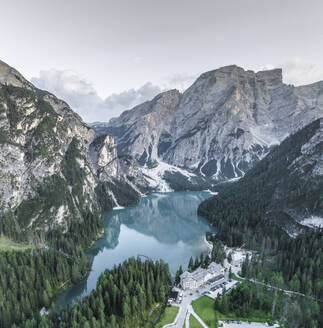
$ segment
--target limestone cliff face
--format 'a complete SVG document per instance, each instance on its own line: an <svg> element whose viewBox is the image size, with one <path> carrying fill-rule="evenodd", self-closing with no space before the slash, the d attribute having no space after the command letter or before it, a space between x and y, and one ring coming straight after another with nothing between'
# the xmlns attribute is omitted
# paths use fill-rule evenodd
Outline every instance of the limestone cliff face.
<svg viewBox="0 0 323 328"><path fill-rule="evenodd" d="M290 134L323 115L323 81L306 86L296 87L282 83L282 69L258 72L246 71L242 68L233 65L202 74L191 87L181 94L176 89L161 94L151 101L138 106L107 123L99 123L92 126L100 133L108 133L115 136L119 153L133 155L141 164L152 168L164 163L184 170L204 178L218 181L240 177L268 153L272 146L278 144Z"/></svg>
<svg viewBox="0 0 323 328"><path fill-rule="evenodd" d="M103 130L103 132L108 132L114 135L117 139L117 146L120 154L131 154L142 164L153 165L156 160L159 156L163 146L159 142L159 140L165 139L170 132L171 126L169 124L180 101L182 95L176 90L170 90L156 97L150 102L146 102L134 108L133 110L124 112L118 119L112 119L107 131Z"/></svg>
<svg viewBox="0 0 323 328"><path fill-rule="evenodd" d="M101 215L102 211L119 205L119 199L126 206L126 199L133 201L139 197L141 191L146 191L147 184L142 175L135 167L128 168L118 156L113 137L108 136L98 137L93 129L86 125L78 115L72 111L66 103L47 92L38 89L22 77L20 73L4 63L0 61L0 218L10 214L20 226L46 230L60 226L67 232L72 220L81 222L87 218L89 212L93 215ZM138 182L134 183L130 181L134 176Z"/></svg>

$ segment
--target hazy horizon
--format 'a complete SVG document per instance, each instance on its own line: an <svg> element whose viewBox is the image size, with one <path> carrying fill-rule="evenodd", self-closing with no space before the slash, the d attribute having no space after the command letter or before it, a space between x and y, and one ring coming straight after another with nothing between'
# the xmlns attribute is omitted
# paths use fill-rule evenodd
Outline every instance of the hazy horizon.
<svg viewBox="0 0 323 328"><path fill-rule="evenodd" d="M38 87L49 91L68 102L75 111L87 122L104 121L155 96L163 90L176 88L182 91L190 85L200 73L233 64L256 71L279 67L283 68L283 82L298 85L308 84L323 79L323 22L321 18L323 3L317 0L297 2L291 0L267 2L263 0L225 1L207 0L200 2L179 0L175 1L124 0L113 2L101 0L91 1L86 0L54 1L35 0L27 1L13 0L3 4L0 16L0 25L6 36L2 41L1 59L18 70Z"/></svg>

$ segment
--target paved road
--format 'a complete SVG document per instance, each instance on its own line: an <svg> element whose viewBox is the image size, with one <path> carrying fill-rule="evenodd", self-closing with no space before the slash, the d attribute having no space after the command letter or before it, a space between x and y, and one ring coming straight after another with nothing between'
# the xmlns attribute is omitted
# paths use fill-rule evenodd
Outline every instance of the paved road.
<svg viewBox="0 0 323 328"><path fill-rule="evenodd" d="M185 328L190 328L189 323L189 319L190 315L191 314L187 313L185 323Z"/></svg>
<svg viewBox="0 0 323 328"><path fill-rule="evenodd" d="M177 318L177 322L173 325L167 327L176 328L183 328L185 323L186 315L188 311L190 305L192 301L194 296L193 295L189 295L190 293L184 291L183 294L183 299L181 305L180 303L180 308L179 313Z"/></svg>
<svg viewBox="0 0 323 328"><path fill-rule="evenodd" d="M287 290L267 284L263 282L253 279L249 279L249 281L254 283L257 284L265 286L274 290L281 291L286 294L291 295L296 295L312 299L319 302L323 302L323 300L321 300L317 298L298 292L289 290ZM233 268L232 266L232 272L233 272L240 278L244 280L248 280L244 278L240 276L239 277L238 271L236 268L234 272Z"/></svg>
<svg viewBox="0 0 323 328"><path fill-rule="evenodd" d="M204 322L195 312L192 306L190 304L189 309L189 313L191 313L200 323L203 327L204 328L208 328L208 327Z"/></svg>
<svg viewBox="0 0 323 328"><path fill-rule="evenodd" d="M241 322L240 324L236 323L230 323L222 322L223 324L223 328L264 328L268 327L268 324L264 323L254 322L249 323L245 322ZM279 327L278 323L271 327L273 328L278 327Z"/></svg>
<svg viewBox="0 0 323 328"><path fill-rule="evenodd" d="M198 316L194 311L191 305L192 301L199 298L200 297L205 293L210 291L211 285L207 284L202 287L201 287L197 290L190 290L182 291L183 293L183 298L181 304L171 304L176 306L180 306L180 308L176 323L166 327L175 328L183 328L186 322L187 313L189 312L191 313L196 317ZM218 289L210 294L206 294L207 296L216 297L217 294L222 292L222 289ZM230 286L234 284L236 282L231 282ZM201 321L200 317L198 320ZM204 323L205 327L208 327L205 325Z"/></svg>
<svg viewBox="0 0 323 328"><path fill-rule="evenodd" d="M189 297L188 296L186 302L181 304L180 312L179 313L176 321L177 322L172 325L167 325L167 328L186 328L184 327L189 328L189 319L190 315L192 315L199 321L203 328L209 328L203 321L196 313L190 303L193 299Z"/></svg>

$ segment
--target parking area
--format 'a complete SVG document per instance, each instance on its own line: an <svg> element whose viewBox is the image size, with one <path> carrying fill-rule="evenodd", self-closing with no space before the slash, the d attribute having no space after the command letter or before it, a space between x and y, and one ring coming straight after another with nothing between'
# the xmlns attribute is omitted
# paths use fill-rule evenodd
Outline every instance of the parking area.
<svg viewBox="0 0 323 328"><path fill-rule="evenodd" d="M270 326L266 323L252 322L231 321L219 321L219 327L228 328L263 328L268 327ZM273 326L270 327L279 327L278 323Z"/></svg>
<svg viewBox="0 0 323 328"><path fill-rule="evenodd" d="M238 284L238 282L234 280L227 280L219 285L206 284L199 292L200 295L206 295L210 297L215 299L218 295L222 296L224 287L227 293L228 292Z"/></svg>

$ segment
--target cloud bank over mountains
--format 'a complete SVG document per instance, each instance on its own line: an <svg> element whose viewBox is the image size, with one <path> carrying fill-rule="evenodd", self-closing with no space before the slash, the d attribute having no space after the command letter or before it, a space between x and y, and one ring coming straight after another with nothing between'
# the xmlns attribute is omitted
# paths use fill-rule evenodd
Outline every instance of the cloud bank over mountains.
<svg viewBox="0 0 323 328"><path fill-rule="evenodd" d="M148 81L147 83L137 89L132 88L117 94L112 94L104 99L100 97L92 84L75 72L70 70L65 70L61 71L52 69L47 71L41 71L38 77L34 77L30 80L39 88L44 89L54 94L68 103L86 122L103 121L107 121L112 117L118 116L124 110L129 109L143 102L151 99L164 90Z"/></svg>
<svg viewBox="0 0 323 328"><path fill-rule="evenodd" d="M103 121L107 121L113 117L119 116L124 110L128 110L141 103L150 100L162 91L175 88L183 91L189 87L199 75L197 74L179 73L168 76L163 79L160 85L155 85L149 81L137 89L133 88L109 95L104 99L99 96L92 83L78 73L71 70L58 70L52 69L45 71L41 71L38 77L33 77L31 80L37 87L51 92L68 103L86 122ZM284 82L288 84L300 85L309 84L323 79L323 73L318 70L314 64L305 61L300 58L295 58L280 65L266 65L263 69L271 69L277 67L282 67Z"/></svg>
<svg viewBox="0 0 323 328"><path fill-rule="evenodd" d="M284 82L288 84L301 85L311 84L312 83L323 80L323 72L320 72L316 65L315 65L300 58L294 58L294 59L287 61L282 65L283 71Z"/></svg>

